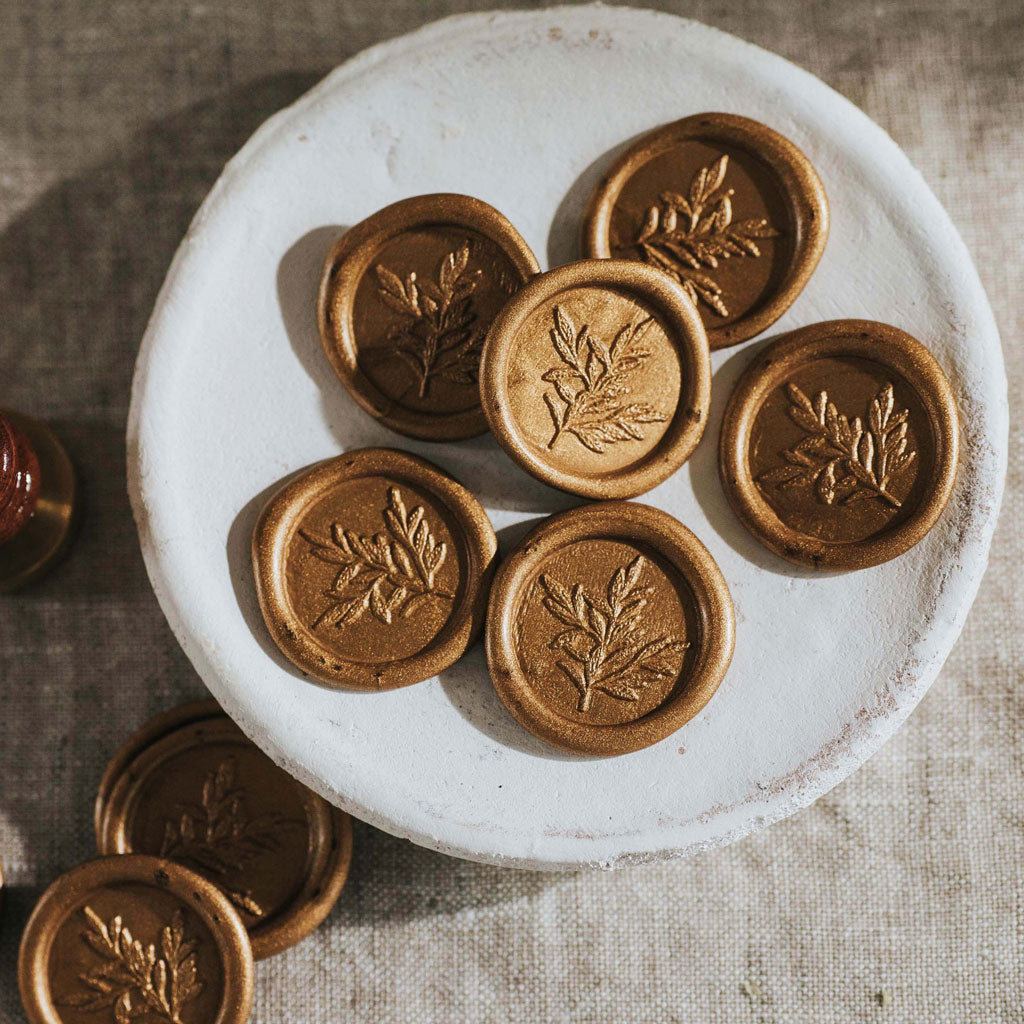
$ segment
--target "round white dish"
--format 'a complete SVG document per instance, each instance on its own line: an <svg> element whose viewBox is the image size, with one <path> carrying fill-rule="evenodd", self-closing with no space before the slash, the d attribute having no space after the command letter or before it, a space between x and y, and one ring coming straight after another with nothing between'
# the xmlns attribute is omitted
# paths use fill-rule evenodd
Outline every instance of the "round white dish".
<svg viewBox="0 0 1024 1024"><path fill-rule="evenodd" d="M770 53L695 22L633 8L574 7L455 17L368 50L335 71L296 104L270 119L229 164L187 233L160 294L137 364L129 426L128 481L148 572L171 626L206 684L245 731L279 763L340 807L388 831L455 856L539 868L617 865L696 852L730 841L805 806L853 771L892 734L925 693L957 638L983 573L1002 491L1007 449L1006 383L997 329L969 256L944 210L893 141L866 116L814 77ZM826 318L863 317L891 322L926 342L952 381L963 419L962 456L954 496L938 525L922 543L895 561L861 572L827 576L801 571L763 550L732 515L717 479L716 444L725 399L760 341L715 353L711 424L695 455L674 477L641 499L671 512L705 541L729 581L737 612L736 657L721 689L702 714L669 739L632 755L602 760L563 754L537 741L509 718L492 689L480 644L452 669L415 687L377 694L332 691L300 677L270 642L256 602L249 552L252 527L264 501L290 473L343 450L370 445L404 448L434 460L480 496L507 551L537 518L578 502L523 475L488 437L450 445L411 441L377 424L348 397L322 354L314 320L319 264L339 231L389 202L418 193L458 190L495 204L519 228L546 268L575 257L582 204L605 166L632 138L661 123L704 110L733 111L764 121L800 145L818 169L832 204L832 230L824 258L805 291L769 335Z"/></svg>

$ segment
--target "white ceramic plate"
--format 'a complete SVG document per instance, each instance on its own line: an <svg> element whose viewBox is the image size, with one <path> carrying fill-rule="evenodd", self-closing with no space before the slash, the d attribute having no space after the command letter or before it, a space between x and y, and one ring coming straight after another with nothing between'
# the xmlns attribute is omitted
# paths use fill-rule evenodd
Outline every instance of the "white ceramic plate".
<svg viewBox="0 0 1024 1024"><path fill-rule="evenodd" d="M1006 470L1006 383L996 325L970 259L949 218L897 146L868 118L818 80L776 56L697 23L637 9L577 7L452 18L365 52L265 124L230 163L189 230L162 289L138 360L129 429L129 483L148 571L170 624L209 688L247 733L286 769L339 805L385 830L457 856L535 867L607 866L698 851L736 838L809 804L861 764L904 720L935 677L960 630L984 570ZM734 519L717 481L716 442L724 401L759 341L715 354L711 426L691 462L643 500L673 512L708 545L730 584L737 611L737 650L727 679L705 711L673 737L637 754L602 761L562 755L533 739L508 716L492 691L480 645L440 678L384 694L335 692L300 678L271 645L256 604L248 549L261 503L287 474L346 449L370 445L399 446L433 459L481 496L507 551L531 521L575 502L520 473L488 437L450 446L412 442L376 424L350 400L320 352L313 303L321 259L340 228L403 196L436 191L468 192L495 205L513 221L547 267L574 257L582 204L602 170L627 141L662 122L705 110L733 111L764 121L795 141L817 166L832 202L832 232L823 261L803 294L773 332L832 317L867 317L892 322L926 342L952 380L963 418L963 453L954 497L936 529L906 556L868 571L827 577L801 572L764 551Z"/></svg>

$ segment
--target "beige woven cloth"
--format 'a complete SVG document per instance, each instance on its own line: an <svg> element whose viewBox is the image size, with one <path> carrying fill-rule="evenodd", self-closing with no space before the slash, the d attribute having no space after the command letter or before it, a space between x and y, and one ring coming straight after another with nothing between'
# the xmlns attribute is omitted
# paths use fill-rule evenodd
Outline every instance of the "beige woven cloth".
<svg viewBox="0 0 1024 1024"><path fill-rule="evenodd" d="M255 1022L468 1022L688 1024L906 1022L910 1024L981 1024L1024 1021L1024 809L1023 566L1024 432L1014 416L1007 493L990 569L961 640L933 689L897 737L856 775L805 812L730 848L683 862L606 874L546 876L460 863L359 826L353 876L336 911L314 938L259 967ZM191 216L223 164L262 120L362 47L445 14L489 5L438 0L226 0L180 4L166 0L1 0L0 34L0 402L54 420L80 468L87 492L87 519L71 559L40 588L0 604L0 852L10 883L0 921L0 1021L21 1021L14 967L21 927L40 889L60 871L91 855L91 798L108 755L143 718L203 690L167 628L145 577L125 494L123 438L133 360L155 293ZM1013 407L1020 408L1024 364L1021 289L1024 228L1024 9L1019 0L724 0L664 3L654 6L690 15L781 53L817 74L866 110L905 148L952 215L974 256L1003 332Z"/></svg>

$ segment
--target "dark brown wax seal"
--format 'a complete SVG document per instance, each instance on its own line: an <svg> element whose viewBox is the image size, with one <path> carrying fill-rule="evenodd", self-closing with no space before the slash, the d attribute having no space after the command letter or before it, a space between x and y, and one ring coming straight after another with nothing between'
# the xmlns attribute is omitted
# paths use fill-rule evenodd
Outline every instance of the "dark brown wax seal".
<svg viewBox="0 0 1024 1024"><path fill-rule="evenodd" d="M518 465L550 485L590 498L630 497L655 487L679 467L696 447L705 427L710 394L710 361L706 336L699 317L676 281L640 263L618 260L586 260L539 275L507 303L490 328L481 366L481 393L485 413L498 442Z"/></svg>
<svg viewBox="0 0 1024 1024"><path fill-rule="evenodd" d="M776 321L799 295L820 259L828 234L828 206L822 183L805 155L786 138L761 123L731 114L705 112L662 126L639 140L617 159L591 196L584 222L584 250L588 256L638 259L669 274L680 283L700 311L713 350L753 337Z"/></svg>
<svg viewBox="0 0 1024 1024"><path fill-rule="evenodd" d="M734 645L734 611L726 583L712 556L693 534L669 514L635 502L606 502L585 506L551 517L534 530L499 568L492 591L486 634L488 663L495 688L509 711L524 727L554 745L585 754L620 755L654 744L676 731L707 704L727 671Z"/></svg>
<svg viewBox="0 0 1024 1024"><path fill-rule="evenodd" d="M790 561L822 569L859 569L899 556L923 538L937 520L950 496L956 471L959 427L955 402L950 385L934 358L920 342L893 326L864 320L840 320L811 325L784 336L761 351L739 380L727 407L720 440L720 472L729 501L748 529L769 548Z"/></svg>
<svg viewBox="0 0 1024 1024"><path fill-rule="evenodd" d="M437 193L408 199L388 206L346 232L327 256L319 294L318 317L323 345L335 371L361 406L394 430L426 440L460 440L486 432L487 425L479 404L478 373L481 348L491 320L506 300L540 269L535 256L509 221L493 207L469 196Z"/></svg>
<svg viewBox="0 0 1024 1024"><path fill-rule="evenodd" d="M244 925L227 898L206 879L178 864L147 855L102 858L73 868L55 881L40 898L22 937L19 960L19 990L29 1024L124 1024L134 1021L175 1024L244 1024L251 1009L254 970L252 954Z"/></svg>
<svg viewBox="0 0 1024 1024"><path fill-rule="evenodd" d="M154 716L143 724L117 751L109 762L102 776L94 803L94 831L97 843L102 847L104 828L104 821L108 807L110 792L132 762L158 740L187 724L225 715L219 703L211 698L186 702Z"/></svg>
<svg viewBox="0 0 1024 1024"><path fill-rule="evenodd" d="M270 501L259 518L252 543L258 597L269 631L282 652L303 671L333 686L372 690L390 689L422 681L450 666L463 654L482 627L497 545L493 528L475 496L429 461L391 449L362 449L320 463L286 485Z"/></svg>
<svg viewBox="0 0 1024 1024"><path fill-rule="evenodd" d="M277 767L224 714L188 722L158 738L124 767L110 789L98 846L101 854L147 853L174 860L204 875L227 896L247 927L256 960L279 953L305 938L325 919L345 884L352 854L351 819Z"/></svg>
<svg viewBox="0 0 1024 1024"><path fill-rule="evenodd" d="M37 420L7 412L0 414L0 592L14 591L36 579L52 566L65 551L69 543L74 522L76 491L73 469L65 450L49 428Z"/></svg>

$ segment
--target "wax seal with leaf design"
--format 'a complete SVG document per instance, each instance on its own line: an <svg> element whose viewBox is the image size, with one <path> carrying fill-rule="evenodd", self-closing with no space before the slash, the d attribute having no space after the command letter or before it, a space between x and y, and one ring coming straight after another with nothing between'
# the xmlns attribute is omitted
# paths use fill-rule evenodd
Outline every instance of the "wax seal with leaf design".
<svg viewBox="0 0 1024 1024"><path fill-rule="evenodd" d="M147 723L126 747L133 755L116 754L97 800L98 844L100 854L146 853L174 860L205 876L226 895L248 928L254 956L259 960L289 948L315 930L336 903L347 878L352 846L351 818L289 776L248 740L223 712L199 717L204 705L193 702ZM176 713L179 723L163 729ZM140 748L138 736L151 738Z"/></svg>
<svg viewBox="0 0 1024 1024"><path fill-rule="evenodd" d="M955 400L948 380L925 346L905 332L890 325L860 320L840 320L811 325L784 336L762 350L742 375L728 403L720 440L720 471L728 499L746 526L760 541L787 560L821 569L859 569L895 558L923 539L938 520L952 492L958 455L959 426Z"/></svg>
<svg viewBox="0 0 1024 1024"><path fill-rule="evenodd" d="M500 312L489 332L481 367L481 392L484 410L498 443L521 467L548 484L589 498L634 497L660 483L687 459L704 432L710 396L710 358L704 327L679 283L642 264L620 260L584 260L535 277Z"/></svg>
<svg viewBox="0 0 1024 1024"><path fill-rule="evenodd" d="M71 869L55 881L40 898L23 933L19 958L19 986L28 1024L245 1024L251 1008L254 969L250 943L240 916L219 889L196 872L171 861L143 854L102 858Z"/></svg>
<svg viewBox="0 0 1024 1024"><path fill-rule="evenodd" d="M829 214L824 187L809 160L792 142L764 124L733 114L705 112L662 126L634 143L612 165L591 196L584 220L584 250L589 257L637 259L668 274L682 286L704 320L712 350L753 337L775 322L795 300L818 263L827 238Z"/></svg>
<svg viewBox="0 0 1024 1024"><path fill-rule="evenodd" d="M326 258L318 301L318 317L322 343L332 366L357 402L391 428L409 436L431 440L459 440L486 432L487 424L479 407L478 378L481 349L490 323L504 302L539 270L535 256L509 221L493 207L472 197L455 194L433 194L406 199L386 207L345 232Z"/></svg>
<svg viewBox="0 0 1024 1024"><path fill-rule="evenodd" d="M727 671L734 645L734 612L725 579L709 552L690 531L667 513L637 502L600 502L553 516L537 527L501 565L492 588L486 634L488 664L494 686L509 712L526 728L548 742L571 751L607 756L628 753L656 743L679 729L708 703Z"/></svg>
<svg viewBox="0 0 1024 1024"><path fill-rule="evenodd" d="M280 649L302 672L333 686L381 690L417 683L454 664L481 630L497 544L493 528L475 496L429 461L392 449L362 449L319 463L291 481L273 496L258 519L252 543L258 598L269 632Z"/></svg>
<svg viewBox="0 0 1024 1024"><path fill-rule="evenodd" d="M77 509L75 476L70 460L63 446L47 425L29 417L0 411L0 593L16 591L44 574L65 552L71 539Z"/></svg>

